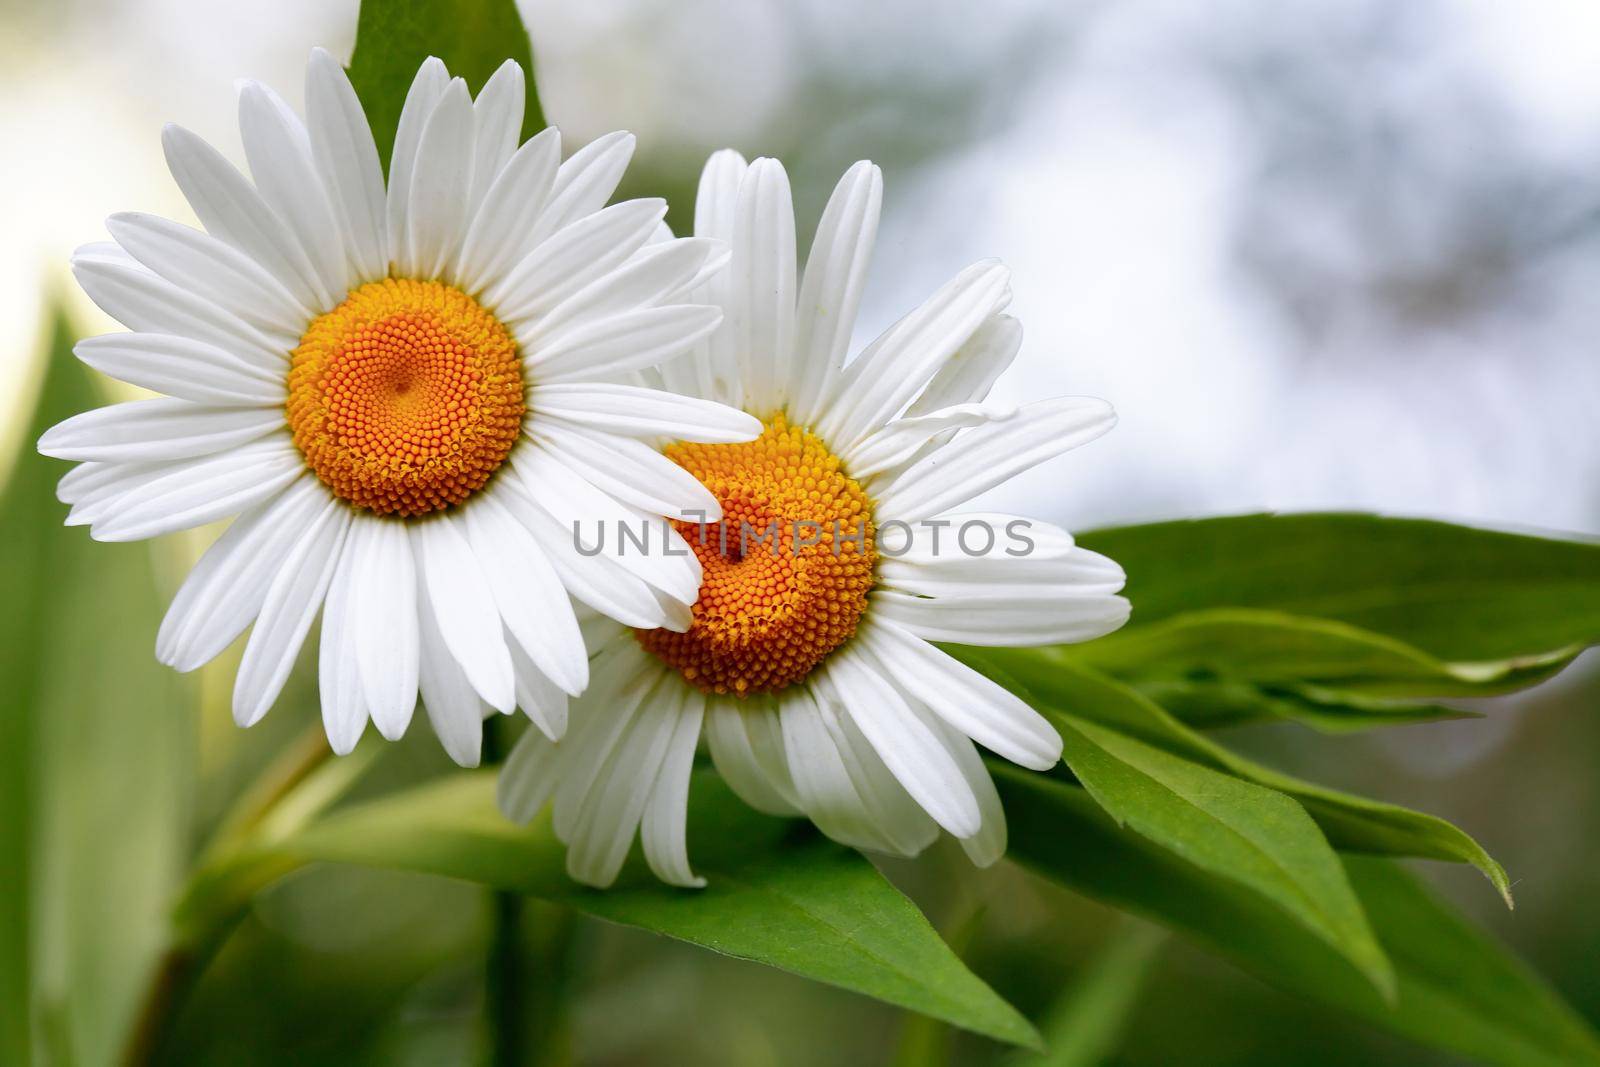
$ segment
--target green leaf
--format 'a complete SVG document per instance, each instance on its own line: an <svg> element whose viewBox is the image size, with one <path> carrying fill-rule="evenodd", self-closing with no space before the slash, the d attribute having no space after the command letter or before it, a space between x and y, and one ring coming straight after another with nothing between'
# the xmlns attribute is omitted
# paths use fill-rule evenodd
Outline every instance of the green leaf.
<svg viewBox="0 0 1600 1067"><path fill-rule="evenodd" d="M52 1048L33 1050L33 1059L90 1063L112 1062L144 979L164 939L166 912L186 848L183 816L188 798L188 717L181 680L156 663L151 648L162 611L148 546L95 544L82 529L66 529L53 487L68 465L38 456L33 445L45 427L103 402L88 371L73 358L70 326L56 317L40 397L0 503L0 628L0 872L0 1063L28 1064L34 1023Z"/></svg>
<svg viewBox="0 0 1600 1067"><path fill-rule="evenodd" d="M1002 1041L1037 1047L1040 1039L1031 1024L963 965L919 912L862 857L797 825L752 813L712 774L697 775L692 793L689 829L697 870L709 880L707 889L692 891L663 886L638 864L631 864L614 888L601 892L575 885L564 873L564 851L543 817L527 828L508 823L495 807L492 772L461 775L333 814L279 844L259 861L330 861L433 873L551 900L604 919L652 931L874 997Z"/></svg>
<svg viewBox="0 0 1600 1067"><path fill-rule="evenodd" d="M1100 531L1082 536L1081 543L1118 561L1129 574L1127 594L1135 605L1132 626L1144 626L1186 611L1219 607L1259 608L1338 621L1401 641L1446 662L1463 663L1535 659L1600 640L1600 545L1496 532L1430 521L1351 514L1255 515L1153 524Z"/></svg>
<svg viewBox="0 0 1600 1067"><path fill-rule="evenodd" d="M1317 825L1297 802L1283 794L1224 774L1078 718L1057 715L1055 722L1064 740L1064 760L1091 795L1117 820L1200 868L1261 894L1356 965L1377 988L1392 996L1395 982L1392 967L1379 947L1338 860Z"/></svg>
<svg viewBox="0 0 1600 1067"><path fill-rule="evenodd" d="M1009 816L1011 857L1041 874L1086 895L1176 928L1275 985L1347 1012L1417 1041L1502 1067L1577 1067L1600 1064L1600 1042L1580 1017L1527 968L1467 923L1390 861L1368 857L1341 857L1352 884L1397 975L1397 998L1391 1007L1348 961L1279 910L1115 825L1080 788L996 763L993 771Z"/></svg>
<svg viewBox="0 0 1600 1067"><path fill-rule="evenodd" d="M1483 872L1511 905L1509 880L1503 868L1469 835L1443 819L1387 803L1318 786L1248 760L1189 728L1144 696L1125 685L1091 671L1064 663L1049 649L983 649L953 648L964 660L1006 685L1055 722L1064 712L1088 719L1217 770L1290 795L1301 803L1337 849L1469 863Z"/></svg>
<svg viewBox="0 0 1600 1067"><path fill-rule="evenodd" d="M1115 1051L1167 936L1161 929L1130 922L1121 929L1116 930L1059 998L1042 1025L1047 1051L1043 1056L1018 1055L1014 1061L1018 1067L1097 1067Z"/></svg>
<svg viewBox="0 0 1600 1067"><path fill-rule="evenodd" d="M431 55L442 59L453 76L464 77L474 94L506 59L516 60L526 75L526 103L522 130L524 139L546 125L536 89L530 39L513 0L362 0L358 17L356 43L348 73L370 122L382 162L387 167L404 99L421 63Z"/></svg>
<svg viewBox="0 0 1600 1067"><path fill-rule="evenodd" d="M1372 697L1315 686L1293 685L1269 686L1211 678L1128 678L1129 685L1185 723L1205 730L1267 720L1293 721L1327 734L1346 734L1374 728L1484 717L1482 713L1411 700Z"/></svg>
<svg viewBox="0 0 1600 1067"><path fill-rule="evenodd" d="M1257 609L1227 608L1190 612L1119 632L1064 652L1073 659L1118 676L1146 678L1220 678L1270 687L1303 687L1350 700L1485 695L1513 690L1544 680L1565 666L1582 649L1570 646L1549 654L1497 661L1447 662L1402 642L1340 622Z"/></svg>

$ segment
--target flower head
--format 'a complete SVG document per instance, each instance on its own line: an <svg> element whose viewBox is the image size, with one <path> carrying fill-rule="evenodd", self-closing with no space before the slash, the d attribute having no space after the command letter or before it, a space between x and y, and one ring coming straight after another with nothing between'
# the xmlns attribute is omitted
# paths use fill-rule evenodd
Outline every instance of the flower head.
<svg viewBox="0 0 1600 1067"><path fill-rule="evenodd" d="M305 121L259 83L241 88L239 119L251 180L195 135L173 126L163 133L168 163L205 232L147 215L119 214L107 222L114 241L78 251L72 269L89 296L132 331L84 340L77 356L111 376L167 395L85 412L47 431L39 450L81 464L61 479L60 496L97 539L124 542L234 518L182 585L157 637L159 659L183 671L205 664L251 627L233 694L236 720L249 726L273 705L320 610L322 716L335 751L349 751L370 719L387 738L405 731L420 693L434 727L455 760L477 762L483 714L520 705L553 738L564 729L567 699L588 684L589 663L569 595L634 627L684 626L701 577L693 555L611 560L574 551L570 523L718 509L715 498L643 439L668 432L694 441L732 443L760 433L758 420L720 405L610 381L680 353L719 324L721 311L684 295L727 258L718 241L664 235L659 199L607 204L633 151L631 134L603 136L562 163L559 133L551 128L520 144L525 75L507 62L474 97L436 58L423 63L405 100L386 182L363 110L340 64L319 49L307 66Z"/></svg>
<svg viewBox="0 0 1600 1067"><path fill-rule="evenodd" d="M973 742L1024 766L1047 769L1059 759L1062 742L1048 722L1016 696L933 644L1033 645L1086 640L1118 628L1128 615L1121 569L1052 525L1015 516L956 511L974 496L1111 428L1115 416L1103 401L1072 396L1013 406L986 403L987 392L1018 351L1021 327L1002 313L1010 298L1007 269L992 260L969 267L850 360L846 356L881 207L881 174L865 161L845 173L827 205L803 272L798 271L790 190L782 165L723 151L707 162L696 207L695 234L731 243L731 269L704 282L699 297L725 309L725 321L684 359L662 366L655 380L673 391L732 404L762 419L762 435L747 443L670 442L663 453L701 480L718 500L718 513L701 525L678 524L704 570L689 624L674 631L617 629L599 645L595 686L574 706L572 732L558 744L529 731L501 774L501 803L510 816L526 819L553 797L555 830L568 844L568 869L578 880L604 886L615 878L637 832L654 873L674 884L696 885L684 834L692 754L703 731L717 768L741 797L762 811L805 815L836 840L876 852L916 855L944 828L982 865L1005 850L1004 812Z"/></svg>

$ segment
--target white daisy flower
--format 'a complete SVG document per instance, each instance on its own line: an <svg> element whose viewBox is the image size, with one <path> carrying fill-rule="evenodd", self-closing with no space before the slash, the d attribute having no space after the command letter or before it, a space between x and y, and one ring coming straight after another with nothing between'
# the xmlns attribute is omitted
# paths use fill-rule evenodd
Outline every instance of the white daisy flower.
<svg viewBox="0 0 1600 1067"><path fill-rule="evenodd" d="M112 377L167 395L88 411L49 430L38 444L44 454L81 463L61 480L59 496L97 540L131 541L235 517L182 585L158 633L157 657L184 672L208 662L253 625L237 674L232 707L240 725L256 723L274 703L320 608L322 713L332 748L348 753L370 720L388 739L404 733L420 694L434 728L455 761L477 763L485 711L520 706L553 738L564 729L567 699L588 684L588 660L569 595L632 626L684 625L701 576L693 555L614 559L575 552L570 524L718 507L700 483L641 438L666 433L714 443L747 440L761 430L753 417L715 403L601 381L680 353L719 324L720 309L684 302L685 293L726 260L726 249L709 239L657 240L665 203L640 199L607 206L635 144L627 132L603 136L562 163L558 131L549 128L519 147L525 91L522 69L508 61L474 98L437 58L423 63L403 104L387 184L361 105L338 61L318 49L307 66L305 122L263 84L241 86L239 125L253 183L196 135L172 125L162 135L169 166L206 232L143 214L116 214L107 223L115 242L79 249L72 270L89 297L133 331L86 339L75 353Z"/></svg>
<svg viewBox="0 0 1600 1067"><path fill-rule="evenodd" d="M1009 302L1008 271L993 260L970 266L847 363L846 354L881 209L881 173L866 161L846 172L826 207L804 271L798 273L790 188L781 164L723 151L705 166L696 207L695 234L731 243L732 266L698 291L727 312L724 323L687 358L661 368L660 381L674 391L733 404L763 419L763 435L745 444L671 443L664 452L705 483L720 503L720 519L686 533L705 573L687 631L616 630L597 650L594 687L573 705L573 730L558 744L529 730L502 770L499 799L509 817L526 821L553 797L555 833L568 844L568 870L576 880L602 887L613 882L638 831L651 870L673 885L700 886L686 853L685 819L691 764L702 731L720 774L745 801L766 813L807 815L829 836L854 847L906 857L922 851L943 827L981 865L1005 851L1004 813L974 743L1031 769L1055 766L1062 741L1046 720L1013 694L931 644L1036 645L1087 640L1118 628L1128 616L1121 569L1053 525L1006 515L958 513L961 504L1031 466L1105 433L1115 418L1105 402L1072 396L1011 407L983 403L990 387L1018 351L1021 328L1001 311Z"/></svg>

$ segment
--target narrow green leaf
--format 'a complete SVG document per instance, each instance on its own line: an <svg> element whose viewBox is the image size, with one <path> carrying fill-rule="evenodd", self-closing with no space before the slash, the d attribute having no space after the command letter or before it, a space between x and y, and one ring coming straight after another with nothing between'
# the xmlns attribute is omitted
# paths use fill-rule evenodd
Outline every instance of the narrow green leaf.
<svg viewBox="0 0 1600 1067"><path fill-rule="evenodd" d="M607 920L639 927L874 997L1002 1041L1038 1048L1040 1039L1031 1024L963 965L919 912L862 857L799 826L750 812L713 774L697 775L692 794L689 829L697 870L710 880L706 890L679 890L663 885L635 863L614 888L601 892L575 885L564 874L564 853L544 818L525 828L508 823L495 807L491 772L461 775L333 814L275 847L276 856L299 862L330 861L418 871L458 878L554 901Z"/></svg>
<svg viewBox="0 0 1600 1067"><path fill-rule="evenodd" d="M1132 833L1119 829L1080 788L997 763L992 768L1008 813L1011 857L1045 876L1086 895L1173 927L1277 986L1344 1011L1419 1042L1502 1067L1578 1067L1600 1065L1600 1040L1581 1018L1527 968L1471 926L1391 862L1373 857L1341 857L1353 886L1397 975L1397 997L1391 1007L1347 959L1256 894L1244 893Z"/></svg>
<svg viewBox="0 0 1600 1067"><path fill-rule="evenodd" d="M1600 640L1600 543L1567 541L1482 530L1438 522L1355 514L1243 515L1110 529L1083 535L1082 544L1115 558L1130 575L1127 592L1135 607L1132 626L1140 627L1184 612L1215 607L1261 608L1339 621L1404 642L1439 659L1459 663L1511 661L1547 655Z"/></svg>
<svg viewBox="0 0 1600 1067"><path fill-rule="evenodd" d="M1572 661L1582 646L1570 646L1553 653L1501 661L1447 662L1400 641L1341 622L1257 609L1226 608L1183 613L1148 625L1133 627L1090 643L1062 650L1073 659L1118 676L1148 678L1218 677L1269 686L1308 685L1357 697L1404 698L1485 695L1513 690L1544 680Z"/></svg>
<svg viewBox="0 0 1600 1067"><path fill-rule="evenodd" d="M71 355L73 336L63 317L56 317L40 398L0 503L0 615L0 936L0 1063L30 1063L29 1030L35 1026L55 1052L83 1063L111 1063L165 931L166 911L185 849L183 813L188 796L188 718L181 683L155 661L151 646L162 611L147 546L94 544L83 530L61 527L66 508L54 498L54 486L68 465L38 456L32 444L44 429L67 416L103 403L88 372Z"/></svg>
<svg viewBox="0 0 1600 1067"><path fill-rule="evenodd" d="M1119 731L1196 762L1295 797L1319 825L1332 845L1339 849L1470 863L1484 873L1511 905L1510 885L1505 870L1472 837L1443 819L1387 803L1318 786L1248 760L1189 728L1144 696L1125 685L1091 671L1061 662L1050 650L1001 650L957 648L951 650L1005 684L1052 720L1067 712Z"/></svg>
<svg viewBox="0 0 1600 1067"><path fill-rule="evenodd" d="M404 99L421 63L431 55L442 59L453 76L464 77L474 94L506 59L516 60L526 75L526 101L523 125L524 139L546 125L536 89L530 39L513 0L361 0L355 48L348 72L370 122L383 164L387 167Z"/></svg>
<svg viewBox="0 0 1600 1067"><path fill-rule="evenodd" d="M1115 931L1062 994L1041 1026L1048 1051L1042 1056L1018 1055L1014 1062L1019 1067L1098 1067L1114 1053L1168 935L1161 929L1130 921L1124 928Z"/></svg>
<svg viewBox="0 0 1600 1067"><path fill-rule="evenodd" d="M1063 759L1093 797L1118 821L1202 869L1258 892L1355 964L1384 994L1393 996L1394 971L1378 945L1335 854L1318 827L1301 806L1286 795L1216 771L1081 719L1058 715L1055 721L1064 741Z"/></svg>
<svg viewBox="0 0 1600 1067"><path fill-rule="evenodd" d="M1128 684L1183 722L1205 730L1266 720L1295 722L1328 734L1346 734L1375 728L1484 717L1482 713L1409 700L1371 697L1318 686L1269 686L1211 678L1127 678Z"/></svg>

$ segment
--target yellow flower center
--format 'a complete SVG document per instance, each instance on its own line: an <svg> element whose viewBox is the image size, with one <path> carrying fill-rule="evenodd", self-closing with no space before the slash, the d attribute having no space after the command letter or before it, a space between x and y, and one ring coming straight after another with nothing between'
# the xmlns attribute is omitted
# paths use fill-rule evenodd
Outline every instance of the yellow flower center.
<svg viewBox="0 0 1600 1067"><path fill-rule="evenodd" d="M507 457L521 430L525 407L522 367L517 345L505 327L471 297L443 283L389 277L354 289L339 307L314 319L292 355L286 416L295 442L312 470L338 497L379 514L419 515L460 503L482 486Z"/></svg>
<svg viewBox="0 0 1600 1067"><path fill-rule="evenodd" d="M698 478L719 499L724 517L718 525L677 524L702 563L703 578L689 631L679 634L664 629L635 631L641 644L704 691L742 695L780 690L805 678L822 660L852 636L865 609L877 558L871 501L858 483L842 472L840 461L817 437L776 415L766 420L762 436L748 443L713 445L681 442L668 447L665 454Z"/></svg>

